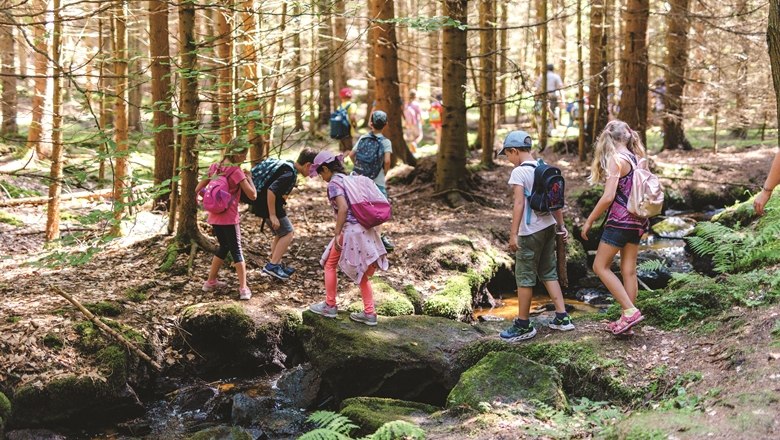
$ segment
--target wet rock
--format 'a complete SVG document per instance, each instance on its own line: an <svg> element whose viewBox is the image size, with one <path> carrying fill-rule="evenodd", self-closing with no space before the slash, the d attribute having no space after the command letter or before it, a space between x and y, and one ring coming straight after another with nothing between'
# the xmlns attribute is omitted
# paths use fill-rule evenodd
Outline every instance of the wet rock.
<svg viewBox="0 0 780 440"><path fill-rule="evenodd" d="M189 440L256 440L257 438L248 431L240 427L234 426L231 427L227 426L218 426L202 430L189 437Z"/></svg>
<svg viewBox="0 0 780 440"><path fill-rule="evenodd" d="M502 322L505 320L501 316L489 315L481 315L478 317L478 321L481 322Z"/></svg>
<svg viewBox="0 0 780 440"><path fill-rule="evenodd" d="M576 291L576 299L590 305L597 306L609 305L613 303L614 299L610 293L606 289L592 288L584 288Z"/></svg>
<svg viewBox="0 0 780 440"><path fill-rule="evenodd" d="M359 397L347 399L342 403L340 413L347 417L359 426L359 430L353 436L363 436L371 434L384 424L396 420L401 420L419 425L429 415L439 410L438 407L417 402L412 402L394 399L371 397Z"/></svg>
<svg viewBox="0 0 780 440"><path fill-rule="evenodd" d="M111 423L116 421L139 416L144 413L144 408L133 389L128 385L114 387L107 382L91 377L68 376L55 379L39 387L29 385L16 390L13 401L13 413L12 418L14 426L33 427L58 425L80 427Z"/></svg>
<svg viewBox="0 0 780 440"><path fill-rule="evenodd" d="M152 429L151 422L145 418L139 418L116 424L119 431L125 434L136 437L141 436L145 436L151 433Z"/></svg>
<svg viewBox="0 0 780 440"><path fill-rule="evenodd" d="M570 238L566 244L566 264L569 286L577 286L587 274L589 268L587 256L587 253L582 243L578 240Z"/></svg>
<svg viewBox="0 0 780 440"><path fill-rule="evenodd" d="M687 208L696 211L704 211L731 205L740 200L744 200L747 198L744 194L752 188L730 185L707 185L702 184L689 187L683 191L687 204Z"/></svg>
<svg viewBox="0 0 780 440"><path fill-rule="evenodd" d="M668 217L662 221L653 225L651 228L654 233L663 238L681 238L687 236L694 230L696 223L694 220L681 217Z"/></svg>
<svg viewBox="0 0 780 440"><path fill-rule="evenodd" d="M206 409L211 401L217 396L219 390L207 385L195 385L179 390L172 404L181 411L194 411Z"/></svg>
<svg viewBox="0 0 780 440"><path fill-rule="evenodd" d="M231 419L234 424L245 426L258 427L264 432L273 437L286 436L295 436L302 431L307 416L305 412L282 406L280 402L269 396L254 397L244 393L238 393L233 398L233 406Z"/></svg>
<svg viewBox="0 0 780 440"><path fill-rule="evenodd" d="M233 401L231 415L231 420L234 424L248 426L252 426L257 424L257 417L264 413L272 410L276 407L276 403L273 398L268 396L254 397L248 395L244 393L238 393L233 396Z"/></svg>
<svg viewBox="0 0 780 440"><path fill-rule="evenodd" d="M562 389L562 380L556 369L530 360L518 354L509 352L495 352L488 354L461 375L459 382L452 390L447 399L447 408L466 406L477 410L482 402L494 402L511 403L519 401L533 402L538 401L557 409L566 408L566 398Z"/></svg>
<svg viewBox="0 0 780 440"><path fill-rule="evenodd" d="M52 431L44 429L23 429L21 430L16 430L8 432L5 437L6 440L66 440L67 437Z"/></svg>
<svg viewBox="0 0 780 440"><path fill-rule="evenodd" d="M665 288L671 280L672 276L670 269L665 266L660 266L649 270L638 268L637 273L638 278L648 287L653 290Z"/></svg>
<svg viewBox="0 0 780 440"><path fill-rule="evenodd" d="M315 404L320 390L321 378L319 374L311 365L307 363L293 368L284 372L277 382L279 396L289 402L289 405L296 408L310 408Z"/></svg>
<svg viewBox="0 0 780 440"><path fill-rule="evenodd" d="M388 397L434 404L443 404L449 389L457 382L460 372L451 361L458 348L481 337L481 333L472 326L451 320L426 316L405 316L381 319L378 326L370 328L362 324L351 322L345 314L340 314L337 319L327 319L307 311L303 313L304 323L301 333L306 352L312 364L320 373L324 385L338 403L347 398L357 396L367 396Z"/></svg>

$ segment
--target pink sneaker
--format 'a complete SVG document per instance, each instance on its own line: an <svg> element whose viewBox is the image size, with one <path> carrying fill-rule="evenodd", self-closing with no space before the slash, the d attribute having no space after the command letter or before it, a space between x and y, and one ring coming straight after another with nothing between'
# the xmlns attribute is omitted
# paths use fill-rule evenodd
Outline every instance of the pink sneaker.
<svg viewBox="0 0 780 440"><path fill-rule="evenodd" d="M242 300L248 300L250 299L252 295L250 290L247 286L247 288L239 289L239 299Z"/></svg>
<svg viewBox="0 0 780 440"><path fill-rule="evenodd" d="M217 280L212 281L207 281L203 284L202 289L202 291L207 292L209 292L217 290L223 288L227 285L227 283Z"/></svg>

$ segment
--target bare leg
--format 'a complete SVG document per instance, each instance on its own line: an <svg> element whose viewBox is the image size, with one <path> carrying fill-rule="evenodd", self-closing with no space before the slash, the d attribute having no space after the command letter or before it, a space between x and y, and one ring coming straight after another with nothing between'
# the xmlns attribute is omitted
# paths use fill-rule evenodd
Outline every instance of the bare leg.
<svg viewBox="0 0 780 440"><path fill-rule="evenodd" d="M562 294L560 284L557 280L555 281L544 281L545 288L547 289L549 295L553 302L555 306L556 312L561 313L565 313L565 303Z"/></svg>
<svg viewBox="0 0 780 440"><path fill-rule="evenodd" d="M623 310L630 309L634 307L632 302L619 278L612 272L610 268L614 257L620 249L600 241L593 267L594 271L616 300L621 306Z"/></svg>
<svg viewBox="0 0 780 440"><path fill-rule="evenodd" d="M216 256L214 256L212 260L208 277L208 282L213 282L217 280L218 271L219 271L224 261Z"/></svg>
<svg viewBox="0 0 780 440"><path fill-rule="evenodd" d="M637 265L638 245L634 244L627 244L621 251L621 266L620 268L623 281L623 285L631 302L635 304L638 290Z"/></svg>
<svg viewBox="0 0 780 440"><path fill-rule="evenodd" d="M518 295L518 318L522 320L528 320L533 291L533 287L518 287L517 291Z"/></svg>
<svg viewBox="0 0 780 440"><path fill-rule="evenodd" d="M282 237L275 238L274 243L272 247L272 253L270 261L273 264L279 264L287 250L293 239L294 232L290 232L290 233Z"/></svg>
<svg viewBox="0 0 780 440"><path fill-rule="evenodd" d="M239 283L239 289L247 289L246 266L244 261L234 264L236 270Z"/></svg>

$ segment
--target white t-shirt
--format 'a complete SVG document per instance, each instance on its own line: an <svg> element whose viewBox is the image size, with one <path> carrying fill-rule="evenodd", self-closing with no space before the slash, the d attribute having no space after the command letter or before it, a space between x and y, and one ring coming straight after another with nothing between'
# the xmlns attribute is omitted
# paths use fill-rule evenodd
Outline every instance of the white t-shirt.
<svg viewBox="0 0 780 440"><path fill-rule="evenodd" d="M549 213L542 213L532 210L528 203L526 197L525 205L518 232L518 236L527 236L556 224L554 217ZM522 187L524 191L530 192L533 188L535 167L523 166L523 164L527 164L536 165L537 161L526 161L519 166L515 167L510 176L509 185L518 185ZM528 209L531 213L530 218L530 223L526 223Z"/></svg>
<svg viewBox="0 0 780 440"><path fill-rule="evenodd" d="M564 86L561 78L556 72L546 71L546 90L548 93L563 89ZM537 91L541 92L541 76L535 80L534 86Z"/></svg>

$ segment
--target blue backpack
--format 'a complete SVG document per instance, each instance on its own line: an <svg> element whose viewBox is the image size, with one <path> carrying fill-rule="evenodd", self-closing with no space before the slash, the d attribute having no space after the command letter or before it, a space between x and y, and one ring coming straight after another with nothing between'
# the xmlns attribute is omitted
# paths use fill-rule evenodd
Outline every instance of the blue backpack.
<svg viewBox="0 0 780 440"><path fill-rule="evenodd" d="M382 143L383 136L379 137L372 133L370 133L360 138L358 142L356 149L354 171L357 174L368 177L371 179L375 179L383 168L384 162L384 155Z"/></svg>
<svg viewBox="0 0 780 440"><path fill-rule="evenodd" d="M333 139L343 139L351 136L351 124L349 120L348 110L352 104L351 102L344 107L338 107L335 111L331 113L329 122L330 130L330 137Z"/></svg>
<svg viewBox="0 0 780 440"><path fill-rule="evenodd" d="M253 167L251 171L253 184L258 192L260 191L270 184L270 179L280 167L286 165L290 167L295 175L297 176L297 170L291 161L283 160L277 158L269 157Z"/></svg>
<svg viewBox="0 0 780 440"><path fill-rule="evenodd" d="M528 164L521 165L535 168L534 175L534 182L531 191L525 188L525 195L531 209L536 211L548 213L562 209L564 205L564 197L565 181L561 173L560 169L547 164L540 158L536 165ZM530 224L530 220L531 210L526 210L526 224Z"/></svg>

